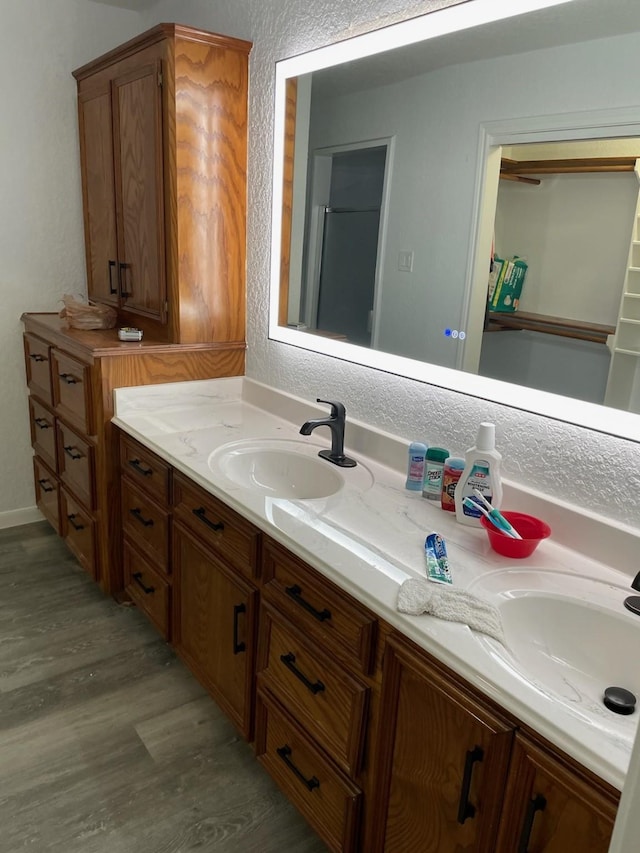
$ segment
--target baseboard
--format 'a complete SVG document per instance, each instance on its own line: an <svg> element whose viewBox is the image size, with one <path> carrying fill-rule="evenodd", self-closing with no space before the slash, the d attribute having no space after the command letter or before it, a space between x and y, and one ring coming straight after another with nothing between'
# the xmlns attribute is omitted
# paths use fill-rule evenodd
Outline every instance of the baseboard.
<svg viewBox="0 0 640 853"><path fill-rule="evenodd" d="M4 529L27 524L44 520L44 516L36 506L1 512L0 513L0 529Z"/></svg>

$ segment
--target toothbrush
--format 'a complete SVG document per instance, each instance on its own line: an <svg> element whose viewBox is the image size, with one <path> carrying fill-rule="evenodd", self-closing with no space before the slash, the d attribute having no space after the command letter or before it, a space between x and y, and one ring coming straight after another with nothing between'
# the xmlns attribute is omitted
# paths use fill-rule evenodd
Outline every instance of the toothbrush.
<svg viewBox="0 0 640 853"><path fill-rule="evenodd" d="M488 511L488 515L500 529L512 536L511 538L522 539L522 537L501 513L489 502L479 490L474 488L473 490L480 502Z"/></svg>
<svg viewBox="0 0 640 853"><path fill-rule="evenodd" d="M478 510L502 533L512 538L522 538L513 534L517 531L510 532L500 524L484 506L467 496L464 499L464 503L469 507Z"/></svg>

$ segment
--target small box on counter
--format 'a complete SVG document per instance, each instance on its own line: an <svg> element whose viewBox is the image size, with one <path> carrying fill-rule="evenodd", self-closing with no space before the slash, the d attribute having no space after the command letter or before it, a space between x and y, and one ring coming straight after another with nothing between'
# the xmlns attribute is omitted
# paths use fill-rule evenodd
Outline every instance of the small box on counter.
<svg viewBox="0 0 640 853"><path fill-rule="evenodd" d="M517 310L528 266L525 261L517 257L510 259L502 259L494 257L494 269L491 275L489 286L488 299L489 309L496 312L513 312Z"/></svg>

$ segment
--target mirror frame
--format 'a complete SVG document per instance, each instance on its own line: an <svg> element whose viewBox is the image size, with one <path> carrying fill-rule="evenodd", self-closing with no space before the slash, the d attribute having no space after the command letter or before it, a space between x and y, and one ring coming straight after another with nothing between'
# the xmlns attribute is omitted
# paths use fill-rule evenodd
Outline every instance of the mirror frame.
<svg viewBox="0 0 640 853"><path fill-rule="evenodd" d="M573 424L640 443L640 415L531 388L322 337L279 324L286 103L286 80L345 62L534 11L570 3L575 0L513 0L508 5L502 0L473 0L430 13L321 48L276 63L272 229L269 326L269 338L275 341L421 382ZM468 254L466 292L471 293L471 280L480 274L473 269L479 246L490 240L490 231L480 220L481 205L490 182L498 180L486 167L491 150L500 145L617 136L640 136L640 109L622 109L484 123L480 129L472 230L473 236Z"/></svg>

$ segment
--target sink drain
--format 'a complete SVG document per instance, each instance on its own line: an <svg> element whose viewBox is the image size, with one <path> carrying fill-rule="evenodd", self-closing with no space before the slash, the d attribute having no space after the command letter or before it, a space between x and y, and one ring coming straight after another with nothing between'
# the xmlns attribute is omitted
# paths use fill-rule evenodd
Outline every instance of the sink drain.
<svg viewBox="0 0 640 853"><path fill-rule="evenodd" d="M603 700L605 707L617 714L628 715L634 713L636 702L636 696L625 688L616 686L612 686L605 689Z"/></svg>

